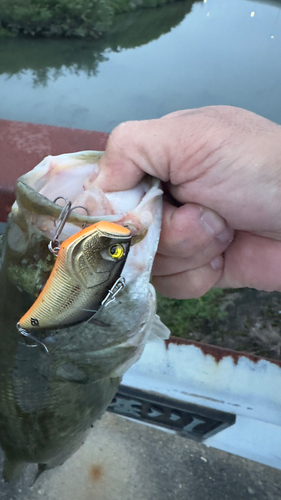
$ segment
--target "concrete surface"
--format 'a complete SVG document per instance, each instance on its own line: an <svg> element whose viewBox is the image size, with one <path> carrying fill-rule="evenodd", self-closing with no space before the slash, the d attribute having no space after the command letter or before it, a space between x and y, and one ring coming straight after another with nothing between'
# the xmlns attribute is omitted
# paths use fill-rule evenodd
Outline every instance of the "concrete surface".
<svg viewBox="0 0 281 500"><path fill-rule="evenodd" d="M278 470L220 451L212 449L188 439L137 423L112 414L106 413L100 421L96 423L85 443L64 465L53 470L43 473L32 487L27 486L28 474L16 485L8 485L1 483L0 496L1 500L114 500L244 500L281 500L281 474Z"/></svg>

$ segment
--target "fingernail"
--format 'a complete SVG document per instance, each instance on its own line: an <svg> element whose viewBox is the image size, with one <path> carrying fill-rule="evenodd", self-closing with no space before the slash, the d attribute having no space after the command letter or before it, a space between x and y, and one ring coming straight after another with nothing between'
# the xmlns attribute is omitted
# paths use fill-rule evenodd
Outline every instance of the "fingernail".
<svg viewBox="0 0 281 500"><path fill-rule="evenodd" d="M210 262L210 264L215 271L221 270L224 264L224 260L222 256L218 256Z"/></svg>
<svg viewBox="0 0 281 500"><path fill-rule="evenodd" d="M210 233L214 236L217 236L221 234L225 229L226 224L224 219L214 212L210 210L206 209L202 209L202 213L200 219L205 227L205 230Z"/></svg>
<svg viewBox="0 0 281 500"><path fill-rule="evenodd" d="M222 243L231 243L233 239L234 233L233 229L229 228L231 227L227 227L217 236L215 237Z"/></svg>

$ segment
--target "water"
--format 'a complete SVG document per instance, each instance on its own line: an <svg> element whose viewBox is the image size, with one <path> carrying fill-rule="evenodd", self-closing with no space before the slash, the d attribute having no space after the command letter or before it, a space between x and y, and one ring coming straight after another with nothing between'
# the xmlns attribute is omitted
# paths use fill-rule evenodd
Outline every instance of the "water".
<svg viewBox="0 0 281 500"><path fill-rule="evenodd" d="M100 41L0 39L0 118L94 130L109 131L123 120L155 118L179 109L215 104L228 104L247 108L281 124L281 104L280 93L281 71L281 1L264 2L245 0L206 0L202 2L185 0L161 8L142 10L129 14L119 16L110 36Z"/></svg>

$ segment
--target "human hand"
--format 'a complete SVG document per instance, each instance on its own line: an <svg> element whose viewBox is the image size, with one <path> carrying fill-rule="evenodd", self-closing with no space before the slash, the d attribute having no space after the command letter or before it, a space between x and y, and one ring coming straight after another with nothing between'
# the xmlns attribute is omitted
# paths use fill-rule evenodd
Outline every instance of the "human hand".
<svg viewBox="0 0 281 500"><path fill-rule="evenodd" d="M200 297L212 287L251 287L268 291L281 290L281 126L246 110L225 106L213 106L176 112L155 120L122 123L111 133L105 153L100 162L100 172L95 183L106 191L124 190L134 187L146 172L165 182L165 188L178 203L176 207L170 200L164 202L163 220L159 245L153 268L153 282L157 290L170 297L181 298Z"/></svg>

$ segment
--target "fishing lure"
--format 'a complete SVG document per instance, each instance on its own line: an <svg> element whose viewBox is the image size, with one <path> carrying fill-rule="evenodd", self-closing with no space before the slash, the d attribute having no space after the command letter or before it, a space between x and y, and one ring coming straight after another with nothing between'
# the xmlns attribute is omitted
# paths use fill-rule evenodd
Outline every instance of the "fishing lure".
<svg viewBox="0 0 281 500"><path fill-rule="evenodd" d="M88 320L100 307L109 303L124 285L124 281L120 276L130 248L131 234L127 228L114 223L102 221L83 229L67 239L59 247L55 241L50 242L51 248L57 257L51 273L43 289L30 309L22 316L17 325L20 333L27 337L33 338L27 333L40 329L49 329L62 327Z"/></svg>

